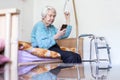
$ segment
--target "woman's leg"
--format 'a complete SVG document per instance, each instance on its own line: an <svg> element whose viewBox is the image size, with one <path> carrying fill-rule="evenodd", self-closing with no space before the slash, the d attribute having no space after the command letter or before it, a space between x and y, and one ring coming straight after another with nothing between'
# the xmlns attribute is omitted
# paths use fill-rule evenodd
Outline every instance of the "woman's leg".
<svg viewBox="0 0 120 80"><path fill-rule="evenodd" d="M65 51L61 50L59 46L57 44L48 49L54 51L55 51L59 53L60 53L61 57L61 59L62 59L64 63L82 63L82 61L80 55L76 53L69 51Z"/></svg>

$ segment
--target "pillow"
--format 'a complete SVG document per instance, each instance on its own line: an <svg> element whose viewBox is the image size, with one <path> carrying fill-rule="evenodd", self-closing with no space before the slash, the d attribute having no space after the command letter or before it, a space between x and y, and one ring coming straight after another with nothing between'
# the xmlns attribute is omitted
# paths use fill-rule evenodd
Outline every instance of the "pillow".
<svg viewBox="0 0 120 80"><path fill-rule="evenodd" d="M4 56L5 55L0 55L0 66L5 64L6 63L10 62L10 59Z"/></svg>
<svg viewBox="0 0 120 80"><path fill-rule="evenodd" d="M72 48L64 47L60 47L61 49L65 51L69 51L76 52L76 48Z"/></svg>
<svg viewBox="0 0 120 80"><path fill-rule="evenodd" d="M54 51L46 50L48 49L38 48L33 48L30 43L22 41L19 41L18 43L18 47L20 50L24 50L31 53L31 54L35 55L39 57L50 58L61 58L60 54Z"/></svg>
<svg viewBox="0 0 120 80"><path fill-rule="evenodd" d="M4 55L0 55L0 74L3 74L4 72L4 67L6 63L10 63L11 62L9 58L5 57ZM1 79L0 78L0 80L1 80Z"/></svg>
<svg viewBox="0 0 120 80"><path fill-rule="evenodd" d="M5 41L2 39L0 39L0 52L4 50L5 45Z"/></svg>

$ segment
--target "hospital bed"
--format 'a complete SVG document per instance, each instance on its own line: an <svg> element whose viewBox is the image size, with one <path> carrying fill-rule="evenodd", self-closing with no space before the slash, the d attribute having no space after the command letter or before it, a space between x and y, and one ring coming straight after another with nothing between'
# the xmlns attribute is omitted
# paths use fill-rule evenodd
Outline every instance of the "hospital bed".
<svg viewBox="0 0 120 80"><path fill-rule="evenodd" d="M18 63L18 54L19 52L18 47L18 43L19 39L18 41L19 30L18 30L20 26L19 25L19 16L20 12L19 10L15 8L10 8L12 9L4 9L0 10L0 38L4 39L5 40L5 44L4 55L10 59L11 61L11 63L6 64L4 68L5 68L4 76L4 80L17 80L18 78L18 66L25 65L35 64L42 63L40 64L48 63L52 63L63 62L60 59L56 60L52 59L54 60L39 62L41 61L35 62L30 62L22 63ZM61 46L65 47L76 48L76 38L68 38L70 39L60 40L59 39L58 44ZM82 45L83 39L79 39L80 47L79 45L78 52L79 52L82 57L83 55L83 48L82 50L83 44ZM72 44L69 44L70 43Z"/></svg>

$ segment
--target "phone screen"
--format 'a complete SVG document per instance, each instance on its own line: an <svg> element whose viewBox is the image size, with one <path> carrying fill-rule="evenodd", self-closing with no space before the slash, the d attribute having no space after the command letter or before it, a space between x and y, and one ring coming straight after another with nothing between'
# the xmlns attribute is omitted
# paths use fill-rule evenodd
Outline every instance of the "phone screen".
<svg viewBox="0 0 120 80"><path fill-rule="evenodd" d="M62 30L66 28L67 26L67 24L63 24L60 30Z"/></svg>

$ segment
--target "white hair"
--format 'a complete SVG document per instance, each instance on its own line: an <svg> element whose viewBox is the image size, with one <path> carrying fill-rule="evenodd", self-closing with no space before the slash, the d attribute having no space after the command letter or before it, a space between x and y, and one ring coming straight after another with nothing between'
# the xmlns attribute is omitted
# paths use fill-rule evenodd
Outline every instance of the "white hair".
<svg viewBox="0 0 120 80"><path fill-rule="evenodd" d="M46 16L49 10L54 10L56 12L55 8L51 6L46 6L42 11L41 13L42 19Z"/></svg>

